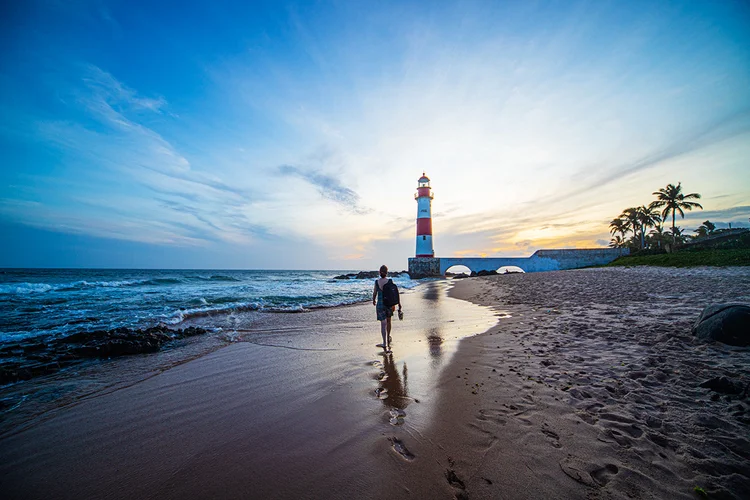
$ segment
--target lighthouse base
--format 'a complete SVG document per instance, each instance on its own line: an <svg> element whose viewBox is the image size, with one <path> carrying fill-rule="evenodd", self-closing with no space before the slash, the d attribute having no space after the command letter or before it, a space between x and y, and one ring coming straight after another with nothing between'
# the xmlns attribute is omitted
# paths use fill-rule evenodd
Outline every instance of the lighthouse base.
<svg viewBox="0 0 750 500"><path fill-rule="evenodd" d="M429 277L442 277L440 265L440 258L420 257L408 259L408 271L411 279L417 279Z"/></svg>

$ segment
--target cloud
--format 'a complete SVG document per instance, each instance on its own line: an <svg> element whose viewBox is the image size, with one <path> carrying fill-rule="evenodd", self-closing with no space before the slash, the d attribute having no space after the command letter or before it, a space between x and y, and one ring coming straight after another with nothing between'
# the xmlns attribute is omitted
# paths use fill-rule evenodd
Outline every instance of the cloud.
<svg viewBox="0 0 750 500"><path fill-rule="evenodd" d="M695 210L691 212L685 212L685 218L681 219L678 214L676 221L676 225L684 225L690 227L698 227L703 221L708 220L722 227L726 227L727 223L731 222L734 227L748 227L750 224L750 206L745 205L719 210ZM665 226L671 226L671 217L666 221Z"/></svg>
<svg viewBox="0 0 750 500"><path fill-rule="evenodd" d="M669 160L689 154L712 145L750 132L750 108L736 112L733 112L711 122L701 124L695 129L678 137L674 138L666 144L635 160L624 163L610 165L602 164L588 165L570 177L576 181L571 189L561 192L546 201L552 203L562 201L578 195L590 193L615 182L621 182L627 177L655 167Z"/></svg>
<svg viewBox="0 0 750 500"><path fill-rule="evenodd" d="M321 196L338 204L351 213L359 215L370 214L373 210L360 205L360 198L358 194L344 185L336 178L330 175L311 169L306 169L290 165L282 165L278 167L278 172L282 175L296 177L305 181L317 189Z"/></svg>
<svg viewBox="0 0 750 500"><path fill-rule="evenodd" d="M96 66L90 65L87 68L87 73L83 79L87 86L92 91L92 95L102 100L110 107L118 106L123 108L137 111L144 110L162 114L168 102L161 96L153 98L141 96L135 90L120 82L109 73ZM96 105L96 98L88 102ZM91 111L97 111L96 106Z"/></svg>
<svg viewBox="0 0 750 500"><path fill-rule="evenodd" d="M47 210L43 215L52 229L139 241L193 245L197 241L209 242L218 240L246 244L254 237L269 237L269 228L251 219L252 205L259 196L240 181L230 183L224 180L222 169L196 169L180 151L155 130L145 125L149 115L163 116L170 121L175 117L164 115L168 105L164 97L146 97L96 66L86 66L83 85L69 90L73 96L71 114L76 120L39 121L36 129L42 141L56 145L62 151L61 172L55 176L36 176L31 187ZM14 219L38 225L37 216L13 210ZM65 183L68 187L57 196L51 195L50 190Z"/></svg>

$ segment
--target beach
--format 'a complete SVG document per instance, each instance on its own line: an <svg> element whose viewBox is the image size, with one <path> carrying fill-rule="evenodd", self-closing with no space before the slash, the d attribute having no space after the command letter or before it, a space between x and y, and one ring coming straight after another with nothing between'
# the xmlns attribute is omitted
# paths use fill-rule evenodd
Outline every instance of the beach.
<svg viewBox="0 0 750 500"><path fill-rule="evenodd" d="M745 268L633 268L629 269L598 269L500 276L460 281L451 294L490 307L502 316L498 325L486 333L463 341L450 367L442 374L439 413L451 417L434 421L420 454L431 454L436 459L420 463L422 470L412 476L423 479L408 489L462 498L702 498L694 488L699 487L711 498L750 498L750 406L746 395L724 394L700 387L701 383L722 375L746 385L750 382L750 351L746 348L696 342L690 331L702 308L710 303L750 302L750 272ZM442 489L431 487L430 479L443 474Z"/></svg>
<svg viewBox="0 0 750 500"><path fill-rule="evenodd" d="M235 313L231 319L223 316L195 316L188 325L206 326L227 321L247 327L224 331L222 343L215 337L159 353L115 359L81 369L75 377L88 379L89 393L57 399L54 405L38 403L41 412L6 421L0 439L0 486L8 498L380 498L401 461L411 461L406 444L412 433L421 434L433 417L440 373L450 362L461 338L488 330L497 320L489 309L447 296L447 282L430 282L402 294L406 318L394 323L392 355L375 346L381 339L372 303L315 309L302 313ZM17 385L50 394L66 382L65 377ZM371 281L359 281L369 292ZM190 354L179 356L185 347Z"/></svg>
<svg viewBox="0 0 750 500"><path fill-rule="evenodd" d="M406 319L394 322L392 355L377 348L379 329L372 304L357 304L293 314L265 314L225 342L174 361L170 351L115 360L90 369L86 376L100 381L92 391L3 426L0 436L0 485L5 498L696 498L698 486L712 498L746 498L750 496L750 405L743 395L720 394L699 385L719 375L750 383L750 350L695 341L689 329L705 305L721 302L750 302L750 273L745 269L602 269L506 275L425 283L403 294ZM192 320L197 327L217 321L210 316ZM150 371L132 368L145 363L160 367Z"/></svg>

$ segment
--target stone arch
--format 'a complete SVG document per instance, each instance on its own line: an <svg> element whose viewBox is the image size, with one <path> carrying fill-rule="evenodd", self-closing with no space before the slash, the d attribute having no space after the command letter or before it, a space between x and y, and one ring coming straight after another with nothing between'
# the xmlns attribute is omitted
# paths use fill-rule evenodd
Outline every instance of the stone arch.
<svg viewBox="0 0 750 500"><path fill-rule="evenodd" d="M526 272L522 267L515 265L503 265L496 269L497 274L518 273L526 273Z"/></svg>
<svg viewBox="0 0 750 500"><path fill-rule="evenodd" d="M444 276L448 277L452 274L454 275L458 274L459 275L463 274L467 275L471 275L471 269L467 266L463 264L453 264L444 271Z"/></svg>

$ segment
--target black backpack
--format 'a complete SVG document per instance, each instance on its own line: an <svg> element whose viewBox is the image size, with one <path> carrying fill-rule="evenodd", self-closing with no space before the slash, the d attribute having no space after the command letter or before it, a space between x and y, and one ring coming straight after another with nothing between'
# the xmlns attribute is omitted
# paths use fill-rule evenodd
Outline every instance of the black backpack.
<svg viewBox="0 0 750 500"><path fill-rule="evenodd" d="M400 303L399 296L399 292L398 288L390 278L387 283L383 286L382 290L383 300L383 304L388 308L392 307Z"/></svg>

